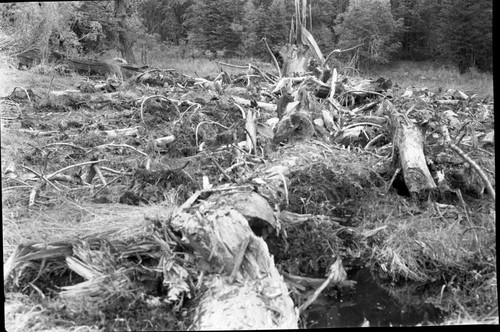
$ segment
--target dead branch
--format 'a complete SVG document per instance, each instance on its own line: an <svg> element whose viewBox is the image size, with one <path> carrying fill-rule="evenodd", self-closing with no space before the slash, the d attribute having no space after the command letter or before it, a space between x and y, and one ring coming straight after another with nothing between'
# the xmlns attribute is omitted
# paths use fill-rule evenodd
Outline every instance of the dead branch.
<svg viewBox="0 0 500 332"><path fill-rule="evenodd" d="M147 97L141 102L140 109L140 116L143 123L145 124L144 118L143 115L144 109L144 105L146 101L153 98L158 98L167 101L169 101L170 100L166 97L162 95L153 95L148 97Z"/></svg>
<svg viewBox="0 0 500 332"><path fill-rule="evenodd" d="M55 181L59 181L71 183L77 183L81 182L78 178L64 174L58 174L51 177L51 180Z"/></svg>
<svg viewBox="0 0 500 332"><path fill-rule="evenodd" d="M325 65L329 60L331 56L335 53L341 53L345 52L350 51L364 45L365 44L360 44L353 47L344 50L338 49L336 49L330 52L327 56L325 60L322 64L322 66L326 66Z"/></svg>
<svg viewBox="0 0 500 332"><path fill-rule="evenodd" d="M68 166L58 170L51 174L47 176L47 179L50 179L57 174L67 170L73 168L85 165L91 164L108 161L109 160L103 159L101 160L100 160L84 162Z"/></svg>
<svg viewBox="0 0 500 332"><path fill-rule="evenodd" d="M278 79L281 79L282 77L281 70L278 63L276 58L270 48L267 42L266 37L262 38L262 39L264 42L267 48L267 49L271 55L278 72Z"/></svg>
<svg viewBox="0 0 500 332"><path fill-rule="evenodd" d="M247 134L247 148L250 153L256 154L257 153L256 136L257 138L256 120L255 113L252 108L248 109L247 114L245 125L245 129Z"/></svg>
<svg viewBox="0 0 500 332"><path fill-rule="evenodd" d="M60 133L58 132L60 131L51 131L45 132L34 130L22 129L17 130L20 132L27 133L31 135L38 136L49 136Z"/></svg>
<svg viewBox="0 0 500 332"><path fill-rule="evenodd" d="M100 193L106 188L110 185L115 182L123 176L122 175L115 177L115 178L104 185L92 196L94 197L98 197L96 196Z"/></svg>
<svg viewBox="0 0 500 332"><path fill-rule="evenodd" d="M124 175L129 176L133 174L130 172L117 171L113 169L107 167L101 166L101 170L104 171L114 174L120 175Z"/></svg>
<svg viewBox="0 0 500 332"><path fill-rule="evenodd" d="M278 107L274 104L267 103L263 102L257 102L257 106L272 112L275 112L277 108ZM237 96L231 95L230 97L237 103L246 106L251 106L251 101L247 99L242 98Z"/></svg>
<svg viewBox="0 0 500 332"><path fill-rule="evenodd" d="M23 168L38 176L40 179L40 181L49 183L52 187L58 191L61 191L61 189L59 188L54 184L50 181L52 179L43 175L43 173L39 173L26 166L22 165L19 165Z"/></svg>
<svg viewBox="0 0 500 332"><path fill-rule="evenodd" d="M68 146L82 151L86 153L87 153L87 150L82 147L74 145L75 144L67 143L51 143L41 147L43 148L55 146Z"/></svg>
<svg viewBox="0 0 500 332"><path fill-rule="evenodd" d="M342 260L338 257L334 264L330 268L330 273L328 277L319 288L315 290L313 294L299 307L299 312L303 312L307 307L314 302L322 291L328 286L330 282L334 281L335 282L346 281L347 274L344 269L342 265Z"/></svg>
<svg viewBox="0 0 500 332"><path fill-rule="evenodd" d="M235 65L222 62L218 61L216 61L217 64L234 68L242 69L246 69L250 68L258 72L265 79L269 82L271 83L275 83L276 79L273 74L265 73L264 71L257 67L251 64L249 64L246 66Z"/></svg>
<svg viewBox="0 0 500 332"><path fill-rule="evenodd" d="M352 110L353 113L362 112L367 110L373 107L379 103L381 101L376 101L365 104L361 107L358 107Z"/></svg>
<svg viewBox="0 0 500 332"><path fill-rule="evenodd" d="M94 170L99 179L104 186L107 184L105 179L101 171L97 165L96 164L92 164L91 166Z"/></svg>
<svg viewBox="0 0 500 332"><path fill-rule="evenodd" d="M175 141L175 137L174 135L170 135L168 136L167 136L155 139L155 143L158 145L163 146L161 145L165 146Z"/></svg>
<svg viewBox="0 0 500 332"><path fill-rule="evenodd" d="M238 107L241 112L243 119L246 119L246 115L244 110L243 109L238 103L234 102L233 104Z"/></svg>
<svg viewBox="0 0 500 332"><path fill-rule="evenodd" d="M213 121L202 121L196 126L195 133L195 139L197 148L199 147L198 134L199 127L203 124L205 124L209 123L218 125L223 128L227 130L229 129L229 128L217 122Z"/></svg>
<svg viewBox="0 0 500 332"><path fill-rule="evenodd" d="M449 147L454 151L475 169L478 174L481 178L491 198L495 201L496 197L495 191L492 186L487 176L477 163L468 156L458 147L452 142L449 133L448 128L443 124L440 128L442 134L445 140L445 146Z"/></svg>
<svg viewBox="0 0 500 332"><path fill-rule="evenodd" d="M382 97L386 98L386 96L380 93L374 91L362 90L352 90L346 89L346 92L345 90L344 94L348 94L350 93L358 95L367 94L373 94L378 95Z"/></svg>
<svg viewBox="0 0 500 332"><path fill-rule="evenodd" d="M380 134L378 135L367 143L364 148L366 150L370 149L373 145L382 139L385 135L386 134Z"/></svg>
<svg viewBox="0 0 500 332"><path fill-rule="evenodd" d="M28 92L25 88L18 86L14 87L14 88L10 96L12 96L12 95L15 91L18 88L22 90L26 93L28 100L31 103L32 102Z"/></svg>
<svg viewBox="0 0 500 332"><path fill-rule="evenodd" d="M138 129L142 127L138 126L135 126L137 127L128 128L118 129L103 131L107 135L111 137L124 136L130 136L137 135L138 133Z"/></svg>
<svg viewBox="0 0 500 332"><path fill-rule="evenodd" d="M146 157L148 157L148 154L139 150L136 148L132 146L125 144L118 144L111 143L107 144L101 145L95 147L95 149L101 149L107 147L116 147L120 148L121 147L130 149Z"/></svg>
<svg viewBox="0 0 500 332"><path fill-rule="evenodd" d="M230 67L240 69L246 69L249 67L247 66L243 66L230 64L218 61L215 61L217 64Z"/></svg>
<svg viewBox="0 0 500 332"><path fill-rule="evenodd" d="M332 101L333 101L333 97L335 92L335 84L337 80L337 71L334 67L331 79L331 88L330 93L328 99Z"/></svg>

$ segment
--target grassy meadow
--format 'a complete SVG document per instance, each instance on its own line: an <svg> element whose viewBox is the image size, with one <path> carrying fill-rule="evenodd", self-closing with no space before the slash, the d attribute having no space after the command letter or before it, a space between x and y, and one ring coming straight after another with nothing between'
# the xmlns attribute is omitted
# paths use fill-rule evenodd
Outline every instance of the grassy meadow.
<svg viewBox="0 0 500 332"><path fill-rule="evenodd" d="M493 77L492 73L481 73L473 68L466 73L461 75L458 70L458 68L434 62L420 62L400 61L390 65L382 66L368 70L363 76L375 78L380 77L390 78L393 82L403 88L410 86L426 87L433 91L440 88L447 89L458 89L464 92L473 92L484 98L488 97L493 98Z"/></svg>
<svg viewBox="0 0 500 332"><path fill-rule="evenodd" d="M426 87L433 91L441 89L458 89L464 92L472 92L483 98L489 97L493 99L493 73L481 73L473 68L464 74L460 74L457 67L432 61L421 62L411 61L398 61L385 65L381 65L359 71L359 75L366 78L375 78L382 77L390 79L396 84L403 89L410 86ZM230 74L236 74L244 72L244 70L220 65L216 62L222 62L235 65L245 66L250 63L264 70L277 75L277 71L270 60L264 61L262 59L241 57L229 58L211 53L201 54L194 51L187 51L177 46L167 46L163 45L147 52L144 63L154 67L174 69L184 74L195 77L217 76L221 69ZM135 55L141 54L140 50L136 48ZM138 62L141 62L141 58L137 57Z"/></svg>

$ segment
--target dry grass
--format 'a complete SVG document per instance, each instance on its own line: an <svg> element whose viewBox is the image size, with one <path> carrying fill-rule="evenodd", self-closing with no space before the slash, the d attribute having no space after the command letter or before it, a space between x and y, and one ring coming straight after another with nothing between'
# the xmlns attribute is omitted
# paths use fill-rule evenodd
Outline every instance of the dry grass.
<svg viewBox="0 0 500 332"><path fill-rule="evenodd" d="M493 98L493 75L490 73L479 73L476 69L472 69L467 73L461 75L456 67L441 64L428 62L418 62L402 61L390 65L371 69L363 76L371 76L374 78L383 77L392 79L393 83L398 85L403 88L414 86L426 87L433 91L440 89L457 89L462 91L475 93L484 98L488 97Z"/></svg>
<svg viewBox="0 0 500 332"><path fill-rule="evenodd" d="M88 215L88 221L65 228L54 229L49 239L41 243L21 246L5 265L7 275L6 286L9 290L6 306L6 325L20 331L76 331L97 331L99 326L107 330L155 330L170 329L178 323L178 311L170 307L183 295L179 290L189 291L184 279L189 277L188 273L174 261L175 242L165 227L172 214L172 208L162 205L139 207L106 204L80 206ZM170 286L166 295L156 290L156 279L161 276L163 271L165 280ZM63 287L56 297L53 293L53 287ZM18 292L31 292L29 297ZM178 275L182 269L183 275Z"/></svg>
<svg viewBox="0 0 500 332"><path fill-rule="evenodd" d="M394 278L401 277L418 281L434 281L447 271L451 272L466 269L468 265L476 259L485 258L477 256L491 243L491 236L495 230L485 229L477 238L480 242L475 242L474 231L468 232L469 227L465 218L464 213L459 211L456 207L451 206L446 218L441 217L433 208L416 215L399 215L374 224L373 227L388 226L383 230L386 236L382 245L374 248L373 257L378 263L385 270ZM478 226L491 228L491 224Z"/></svg>
<svg viewBox="0 0 500 332"><path fill-rule="evenodd" d="M232 59L212 60L201 58L190 59L186 58L166 58L164 59L154 61L150 64L155 67L174 69L179 72L194 77L215 77L223 70L231 75L237 75L245 72L245 69L234 68L218 64L216 61L241 66L248 66L249 63L260 68L261 69L274 74L278 74L272 65L272 64L262 62L256 59Z"/></svg>
<svg viewBox="0 0 500 332"><path fill-rule="evenodd" d="M91 332L104 331L96 326L82 325L73 323L69 321L65 322L60 321L60 326L54 325L54 318L47 309L40 305L39 301L35 300L31 297L18 293L9 293L5 306L5 330L11 332L33 332L37 331L72 332ZM62 307L65 303L62 301L54 301L59 303L53 305ZM85 310L92 310L88 306Z"/></svg>
<svg viewBox="0 0 500 332"><path fill-rule="evenodd" d="M231 75L244 73L245 69L234 68L217 64L217 62L221 62L241 66L247 66L251 64L258 67L263 70L271 73L277 75L277 71L272 63L263 61L256 58L228 58L222 55L222 53L218 55L214 54L209 58L200 52L195 50L184 50L180 46L160 44L148 50L147 55L146 64L152 67L167 69L174 69L180 73L194 77L215 77L220 73L221 69ZM104 55L105 58L111 58L119 55L115 52L110 52ZM139 49L135 49L135 54L137 55L141 53ZM136 56L138 62L140 62L139 57Z"/></svg>
<svg viewBox="0 0 500 332"><path fill-rule="evenodd" d="M392 212L385 218L380 218L391 205L390 200L396 205L398 199L392 200L389 195L386 201L373 202L369 208L377 212L366 219L360 227L360 233L370 234L366 244L372 253L370 259L375 266L394 282L409 280L414 282L399 288L389 287L389 291L398 299L406 299L410 302L419 301L415 296L419 291L411 291L407 288L413 284L418 288L427 285L427 300L450 314L448 320L462 324L473 322L487 323L495 319L495 309L498 316L496 274L496 230L494 213L487 214L469 209L467 215L459 205L446 205L431 203L424 207L406 203L400 205L399 209L391 208ZM374 235L369 233L368 228L378 230Z"/></svg>
<svg viewBox="0 0 500 332"><path fill-rule="evenodd" d="M14 86L20 86L25 88L32 87L39 87L43 86L52 90L63 90L68 88L72 88L79 75L73 74L61 75L58 70L59 66L49 65L38 65L29 70L17 70L17 59L5 55L0 53L0 98L9 95L12 91Z"/></svg>

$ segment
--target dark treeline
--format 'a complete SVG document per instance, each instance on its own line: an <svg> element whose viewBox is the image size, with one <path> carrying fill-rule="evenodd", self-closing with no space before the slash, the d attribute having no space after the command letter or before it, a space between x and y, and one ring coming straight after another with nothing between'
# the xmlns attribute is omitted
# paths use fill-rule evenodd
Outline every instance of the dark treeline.
<svg viewBox="0 0 500 332"><path fill-rule="evenodd" d="M275 50L286 43L295 9L293 0L117 0L105 1L59 3L58 25L52 27L51 35L56 32L80 53L97 52L112 48L121 49L120 43L124 34L128 34L129 42L144 49L161 43L178 46L182 51L180 56L248 56L265 58L269 56L262 40L264 36ZM307 27L325 53L338 48L343 49L362 44L358 51L356 64L362 66L387 63L396 60L408 60L417 61L436 60L455 65L463 72L472 66L481 71L492 71L492 0L309 0ZM13 27L27 15L24 3L2 4L2 26ZM127 10L128 24L120 24L120 19L113 7L124 3ZM36 15L31 7L31 18ZM56 15L47 11L47 15Z"/></svg>

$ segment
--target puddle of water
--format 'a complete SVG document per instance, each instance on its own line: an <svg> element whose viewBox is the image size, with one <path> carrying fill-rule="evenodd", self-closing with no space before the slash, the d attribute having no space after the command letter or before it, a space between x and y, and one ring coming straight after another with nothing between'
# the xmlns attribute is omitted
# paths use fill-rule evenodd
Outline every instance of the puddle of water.
<svg viewBox="0 0 500 332"><path fill-rule="evenodd" d="M416 305L407 307L403 310L396 300L389 295L387 291L378 286L368 269L363 268L353 273L348 279L358 281L353 292L340 295L338 298L320 295L307 311L306 326L312 328L357 327L367 324L367 320L370 327L379 326L414 326L420 323L422 324L426 321L433 323L441 322L443 318L440 310L429 304Z"/></svg>

